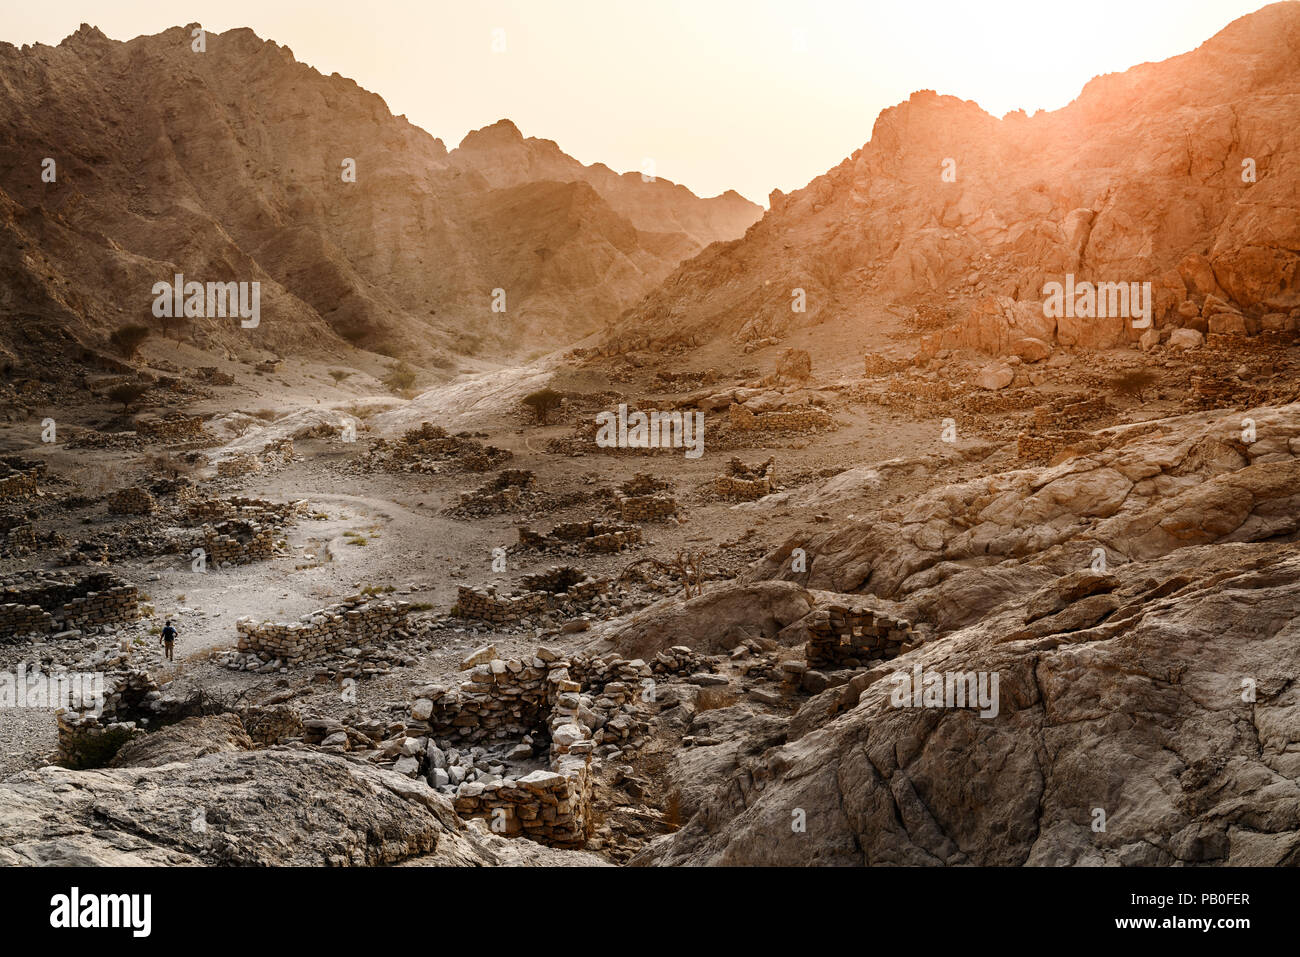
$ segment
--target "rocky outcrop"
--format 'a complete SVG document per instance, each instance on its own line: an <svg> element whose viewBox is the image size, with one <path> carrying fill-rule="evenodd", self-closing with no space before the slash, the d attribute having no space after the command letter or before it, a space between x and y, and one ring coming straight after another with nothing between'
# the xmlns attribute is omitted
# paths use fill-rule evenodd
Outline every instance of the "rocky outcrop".
<svg viewBox="0 0 1300 957"><path fill-rule="evenodd" d="M1292 104L1300 88L1300 5L1277 3L1235 21L1189 54L1092 79L1068 107L1027 116L1022 110L997 119L970 102L924 90L879 115L866 145L799 191L772 194L768 213L739 240L715 246L686 263L624 316L607 342L614 351L673 342L705 342L720 336L752 342L835 319L869 324L871 300L940 301L953 320L971 318L957 338L1000 352L1021 336L1093 349L1139 339L1140 331L1123 318L1045 318L1043 286L1047 281L1150 282L1156 322L1176 320L1183 305L1202 318L1212 297L1249 319L1300 308L1300 218L1295 217L1297 138ZM806 312L790 309L797 289L806 296Z"/></svg>
<svg viewBox="0 0 1300 957"><path fill-rule="evenodd" d="M722 778L706 796L693 795L693 816L680 831L660 839L635 860L643 864L805 865L820 864L957 865L1294 865L1300 862L1300 702L1300 552L1297 547L1235 544L1183 549L1158 560L1122 566L1111 583L1065 581L1036 611L1064 608L1024 630L1027 608L1014 607L919 649L824 696L845 699L843 708L828 708L788 742L766 732L768 749L720 744ZM894 674L909 676L919 673L996 675L996 713L901 695Z"/></svg>
<svg viewBox="0 0 1300 957"><path fill-rule="evenodd" d="M924 602L940 628L967 624L1022 589L1040 586L1041 565L1076 568L1154 558L1180 548L1206 543L1263 541L1296 536L1300 512L1300 404L1232 413L1217 411L1111 428L1096 432L1097 448L1085 455L1069 454L1055 465L999 473L933 490L897 507L881 509L827 531L808 534L769 555L752 573L753 578L783 578L838 592L865 592L887 598ZM807 552L807 572L794 572L787 557L796 544Z"/></svg>
<svg viewBox="0 0 1300 957"><path fill-rule="evenodd" d="M626 619L593 629L593 650L615 650L624 657L650 659L660 652L679 645L707 654L732 650L745 636L773 639L787 626L803 618L812 607L812 596L798 585L784 582L760 582L751 584L726 583L710 587L702 595L686 600L676 597L664 599Z"/></svg>
<svg viewBox="0 0 1300 957"><path fill-rule="evenodd" d="M277 747L258 751L228 750L156 765L140 754L143 765L93 771L70 771L54 767L23 772L0 784L0 864L82 866L197 865L252 866L363 866L403 862L460 866L566 862L564 854L534 845L521 850L462 823L447 800L423 783L367 764L309 750ZM594 863L588 855L576 855L581 863Z"/></svg>

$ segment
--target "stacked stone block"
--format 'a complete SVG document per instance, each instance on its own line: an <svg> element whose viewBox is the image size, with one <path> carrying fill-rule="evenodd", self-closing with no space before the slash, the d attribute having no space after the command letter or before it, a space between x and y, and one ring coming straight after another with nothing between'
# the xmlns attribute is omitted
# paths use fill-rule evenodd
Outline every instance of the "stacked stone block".
<svg viewBox="0 0 1300 957"><path fill-rule="evenodd" d="M545 549L568 543L580 545L585 550L604 552L617 552L640 543L642 539L641 529L634 525L593 521L584 521L559 524L553 527L549 533L538 533L526 528L519 528L519 539L521 544L527 547Z"/></svg>
<svg viewBox="0 0 1300 957"><path fill-rule="evenodd" d="M739 459L733 457L729 462L726 473L715 480L715 491L720 497L736 500L747 501L760 498L772 493L774 485L774 459L770 458L764 463L752 468L744 465Z"/></svg>
<svg viewBox="0 0 1300 957"><path fill-rule="evenodd" d="M106 571L79 578L65 572L22 573L8 580L0 589L0 640L131 621L140 617L137 589Z"/></svg>
<svg viewBox="0 0 1300 957"><path fill-rule="evenodd" d="M108 496L107 503L109 511L114 514L147 515L152 514L155 508L155 500L147 489L140 487L129 487L115 491Z"/></svg>
<svg viewBox="0 0 1300 957"><path fill-rule="evenodd" d="M728 415L729 426L739 431L785 432L815 430L829 427L833 421L830 415L823 410L812 407L785 411L779 411L757 414L740 404L734 403L729 406Z"/></svg>
<svg viewBox="0 0 1300 957"><path fill-rule="evenodd" d="M202 530L205 551L208 560L217 566L243 564L271 559L274 554L274 528L235 518L212 525L205 525Z"/></svg>
<svg viewBox="0 0 1300 957"><path fill-rule="evenodd" d="M387 640L400 626L411 609L409 602L373 601L354 599L321 609L295 622L258 622L245 616L236 623L238 634L237 649L241 652L254 654L267 661L279 660L291 667L329 657L348 647L376 643Z"/></svg>
<svg viewBox="0 0 1300 957"><path fill-rule="evenodd" d="M569 676L568 663L548 648L538 648L532 657L500 659L491 645L466 659L470 678L456 691L430 688L412 705L413 731L428 730L433 736L466 743L536 734L548 728L551 744L548 770L537 769L519 778L490 782L463 782L457 789L453 803L458 815L486 819L494 832L510 837L523 836L554 847L581 848L590 835L592 783L589 757L594 746L589 729L581 721L580 685Z"/></svg>
<svg viewBox="0 0 1300 957"><path fill-rule="evenodd" d="M873 660L891 659L903 652L913 639L910 623L869 609L833 605L814 612L807 624L809 634L806 655L809 668L854 668Z"/></svg>
<svg viewBox="0 0 1300 957"><path fill-rule="evenodd" d="M36 497L40 494L39 482L45 473L45 464L39 461L29 460L16 456L0 457L0 501L10 500L18 501Z"/></svg>
<svg viewBox="0 0 1300 957"><path fill-rule="evenodd" d="M623 495L615 498L621 520L625 522L643 523L664 520L677 514L680 508L674 497L659 494L632 496Z"/></svg>

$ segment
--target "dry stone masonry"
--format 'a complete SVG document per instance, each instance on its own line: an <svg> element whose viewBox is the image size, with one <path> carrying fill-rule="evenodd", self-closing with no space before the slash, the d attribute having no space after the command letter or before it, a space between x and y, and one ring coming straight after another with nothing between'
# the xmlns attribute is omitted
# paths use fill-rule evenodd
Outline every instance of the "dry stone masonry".
<svg viewBox="0 0 1300 957"><path fill-rule="evenodd" d="M66 572L18 573L0 583L0 641L34 635L49 635L76 629L84 629L133 621L140 615L137 589L108 572L97 572L81 578Z"/></svg>
<svg viewBox="0 0 1300 957"><path fill-rule="evenodd" d="M728 410L728 422L730 427L739 431L788 432L809 431L829 428L833 423L830 414L815 407L763 413L755 413L741 404L733 403Z"/></svg>
<svg viewBox="0 0 1300 957"><path fill-rule="evenodd" d="M584 571L568 566L553 566L547 571L521 577L522 593L499 597L494 586L483 589L460 586L452 614L459 617L480 619L496 624L510 623L549 611L576 611L608 588L608 582L590 578Z"/></svg>
<svg viewBox="0 0 1300 957"><path fill-rule="evenodd" d="M617 552L642 542L642 530L634 525L589 520L565 523L554 526L549 533L539 533L526 528L519 528L519 543L526 547L544 549L565 545L576 545L585 550L604 552Z"/></svg>
<svg viewBox="0 0 1300 957"><path fill-rule="evenodd" d="M29 460L16 456L0 457L0 501L21 501L40 496L39 482L45 475L45 463L33 460Z"/></svg>
<svg viewBox="0 0 1300 957"><path fill-rule="evenodd" d="M254 655L268 662L279 661L290 667L323 659L349 647L385 641L400 627L411 608L410 603L354 598L319 610L295 622L257 622L248 616L235 623L238 634L237 651Z"/></svg>
<svg viewBox="0 0 1300 957"><path fill-rule="evenodd" d="M891 659L910 649L914 638L910 623L866 608L852 608L840 605L832 605L812 612L807 623L809 638L806 655L809 668L857 668L875 660Z"/></svg>
<svg viewBox="0 0 1300 957"><path fill-rule="evenodd" d="M239 519L231 519L212 525L205 525L202 530L204 549L208 560L217 567L242 564L268 560L274 556L275 550L274 528Z"/></svg>
<svg viewBox="0 0 1300 957"><path fill-rule="evenodd" d="M757 499L770 494L774 489L774 458L769 458L766 462L752 467L744 465L738 458L733 457L728 464L726 473L715 480L715 491L722 498L745 501Z"/></svg>
<svg viewBox="0 0 1300 957"><path fill-rule="evenodd" d="M113 514L148 515L153 513L156 504L154 498L147 489L140 487L128 487L116 491L110 494L107 499L108 510Z"/></svg>
<svg viewBox="0 0 1300 957"><path fill-rule="evenodd" d="M486 819L493 831L508 837L521 835L552 846L574 848L583 847L591 834L591 756L594 746L590 728L581 722L581 685L569 675L568 662L548 648L538 648L532 656L502 660L491 645L469 656L463 666L470 676L458 689L426 688L412 706L410 731L422 732L451 746L500 739L551 740L547 767L532 769L519 776L485 775L476 780L453 782L461 767L448 764L447 751L435 744L427 745L422 755L431 785L454 794L453 802L458 815ZM531 754L532 746L522 741L519 750ZM422 767L418 757L411 770L418 774Z"/></svg>

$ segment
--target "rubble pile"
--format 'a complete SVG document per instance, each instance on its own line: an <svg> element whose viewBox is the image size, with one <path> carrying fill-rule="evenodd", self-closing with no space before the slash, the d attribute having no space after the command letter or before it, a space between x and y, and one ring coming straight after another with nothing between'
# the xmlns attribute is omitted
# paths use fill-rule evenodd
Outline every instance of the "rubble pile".
<svg viewBox="0 0 1300 957"><path fill-rule="evenodd" d="M375 440L359 463L362 469L412 473L440 473L448 462L457 462L465 471L482 472L497 468L513 456L510 451L481 443L470 437L469 433L448 434L444 428L425 422L418 427L405 432L400 439L390 443L383 439Z"/></svg>

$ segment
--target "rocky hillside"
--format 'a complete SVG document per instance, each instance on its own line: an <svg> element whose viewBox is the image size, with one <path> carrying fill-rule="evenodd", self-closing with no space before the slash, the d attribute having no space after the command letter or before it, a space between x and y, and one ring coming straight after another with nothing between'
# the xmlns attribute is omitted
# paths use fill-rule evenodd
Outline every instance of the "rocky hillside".
<svg viewBox="0 0 1300 957"><path fill-rule="evenodd" d="M798 192L771 195L770 210L743 239L714 247L688 262L624 316L608 337L617 352L655 342L729 337L751 341L828 321L853 322L872 300L925 306L952 321L965 320L982 299L1001 296L1039 306L1044 283L1071 273L1081 282L1151 282L1157 325L1204 313L1207 302L1241 314L1244 324L1300 306L1300 180L1295 172L1300 151L1300 2L1278 3L1235 21L1192 53L1093 79L1074 102L1055 112L992 117L972 102L924 91L879 115L867 145ZM1062 343L1103 348L1138 336L1121 318L1061 324ZM806 313L791 310L794 289L806 291Z"/></svg>
<svg viewBox="0 0 1300 957"><path fill-rule="evenodd" d="M810 698L786 721L747 701L708 714L708 745L676 753L671 773L686 826L643 851L642 864L1295 865L1300 859L1300 730L1296 679L1300 671L1300 526L1300 404L1227 413L1201 413L1103 430L1050 466L999 469L994 455L986 478L936 487L903 506L876 508L836 527L795 536L753 569L743 625L776 635L783 646L803 643L829 606L864 606L910 622L910 644L895 661L803 672ZM951 702L895 698L899 676L927 674L998 676L990 711ZM674 627L681 610L656 608L606 640L638 649L643 636ZM791 621L795 595L759 591L773 584L804 587L816 602L801 620ZM1254 442L1240 440L1243 417L1261 425ZM806 550L806 571L793 570L793 548ZM738 623L724 612L719 628Z"/></svg>
<svg viewBox="0 0 1300 957"><path fill-rule="evenodd" d="M261 324L247 330L228 320L197 320L196 338L237 348L247 342L281 351L348 342L391 353L431 359L448 352L496 354L553 346L596 330L707 243L740 235L760 210L734 194L703 201L680 186L580 165L548 141L524 140L507 120L470 137L450 155L441 141L390 112L381 98L336 74L327 77L294 59L291 51L243 29L207 35L205 52L194 52L190 26L118 43L86 25L56 47L0 45L0 232L0 345L22 343L24 326L63 323L93 343L126 323L151 322L152 284L180 272L194 281L259 281L262 285ZM505 312L491 310L496 289L504 290ZM346 160L355 161L355 182L345 181Z"/></svg>

